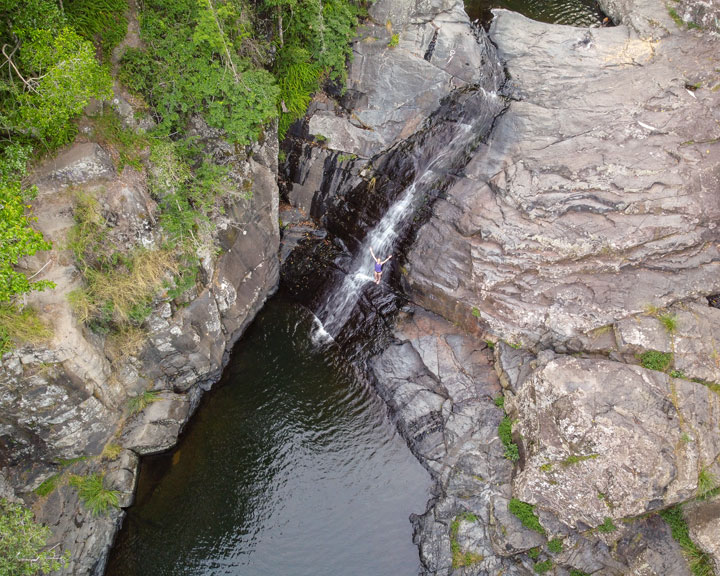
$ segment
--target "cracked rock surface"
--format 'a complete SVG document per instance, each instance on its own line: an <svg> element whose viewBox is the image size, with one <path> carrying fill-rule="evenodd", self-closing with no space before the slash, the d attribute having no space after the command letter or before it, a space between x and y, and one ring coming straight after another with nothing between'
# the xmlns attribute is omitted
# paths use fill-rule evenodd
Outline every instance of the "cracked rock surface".
<svg viewBox="0 0 720 576"><path fill-rule="evenodd" d="M432 219L423 227L409 256L408 286L416 303L469 327L477 324L473 309L491 333L527 345L555 345L626 316L641 312L649 305L664 307L674 302L720 291L720 270L717 223L720 212L720 146L718 128L720 117L720 81L714 69L719 40L708 34L677 31L660 39L646 39L629 27L582 29L538 23L511 12L498 11L490 32L509 75L508 91L512 101L485 145L478 150L462 178L435 207ZM658 2L656 12L666 12Z"/></svg>

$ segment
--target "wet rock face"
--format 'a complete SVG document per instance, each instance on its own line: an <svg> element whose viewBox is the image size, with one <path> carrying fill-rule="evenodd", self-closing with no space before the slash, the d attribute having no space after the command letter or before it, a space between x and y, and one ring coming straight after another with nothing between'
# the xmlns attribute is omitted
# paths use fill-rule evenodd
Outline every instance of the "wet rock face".
<svg viewBox="0 0 720 576"><path fill-rule="evenodd" d="M511 417L516 420L513 430L524 448L524 462L512 485L518 498L551 513L563 524L571 528L596 527L609 518L616 520L636 516L684 501L695 495L702 470L717 473L715 462L720 454L720 438L717 414L720 409L720 397L702 384L670 377L659 372L606 360L589 360L540 354L535 371L517 386L518 392L507 404Z"/></svg>
<svg viewBox="0 0 720 576"><path fill-rule="evenodd" d="M516 14L499 11L490 32L510 76L511 107L497 122L486 147L480 148L466 170L466 177L449 190L447 199L436 204L433 218L421 231L409 259L409 289L416 302L468 327L476 325L473 308L492 333L529 344L555 345L652 305L661 307L679 300L717 292L719 273L716 223L720 207L716 190L720 184L720 148L714 136L720 93L709 88L686 89L686 78L708 78L717 44L711 37L671 34L654 45L624 27L585 30L535 23Z"/></svg>

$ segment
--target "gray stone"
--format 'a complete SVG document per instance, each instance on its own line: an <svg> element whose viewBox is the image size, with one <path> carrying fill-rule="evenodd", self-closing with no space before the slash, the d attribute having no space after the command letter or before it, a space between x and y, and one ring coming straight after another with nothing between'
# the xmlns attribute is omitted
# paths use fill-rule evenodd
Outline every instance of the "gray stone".
<svg viewBox="0 0 720 576"><path fill-rule="evenodd" d="M562 523L571 528L596 527L608 517L617 520L638 515L683 501L694 495L700 471L707 466L715 474L717 466L713 464L720 454L717 411L720 407L720 399L700 384L669 378L664 374L610 361L559 357L541 365L519 386L519 393L509 401L508 410L516 421L514 432L522 439L524 466L514 479L513 488L518 498L550 512Z"/></svg>
<svg viewBox="0 0 720 576"><path fill-rule="evenodd" d="M103 148L95 143L76 143L66 150L59 153L53 160L49 161L33 174L33 178L41 190L56 184L63 186L74 185L109 180L115 176L115 170L111 158Z"/></svg>
<svg viewBox="0 0 720 576"><path fill-rule="evenodd" d="M173 446L176 442L179 434L187 420L190 413L190 403L186 395L163 392L140 413L130 418L120 439L121 445L140 455L147 455L162 452Z"/></svg>
<svg viewBox="0 0 720 576"><path fill-rule="evenodd" d="M360 38L355 42L348 77L346 103L351 109L349 115L341 110L329 111L318 105L309 120L310 135L324 136L324 144L329 148L356 154L367 159L416 132L439 104L453 89L471 84L480 84L489 92L497 91L503 76L487 38L472 27L460 1L416 2L409 0L380 0L369 7L371 18L359 31ZM394 47L388 45L393 34L398 34L398 45Z"/></svg>
<svg viewBox="0 0 720 576"><path fill-rule="evenodd" d="M686 90L683 78L695 71L707 71L717 47L707 36L668 35L654 44L623 27L584 30L538 23L509 12L498 11L490 32L511 78L508 87L514 102L498 121L486 145L480 146L459 182L434 207L432 218L420 231L409 256L407 285L415 302L469 328L477 324L474 309L488 332L517 344L565 346L581 336L653 306L660 307L720 291L716 222L720 212L718 197L708 192L719 187L720 148L714 143L714 127L720 108L720 93L708 89Z"/></svg>

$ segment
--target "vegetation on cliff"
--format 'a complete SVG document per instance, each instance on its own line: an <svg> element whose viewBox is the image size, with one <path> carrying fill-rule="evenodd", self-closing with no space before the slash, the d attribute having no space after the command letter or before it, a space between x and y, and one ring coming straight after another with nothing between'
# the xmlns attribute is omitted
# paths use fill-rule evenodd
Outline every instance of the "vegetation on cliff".
<svg viewBox="0 0 720 576"><path fill-rule="evenodd" d="M39 574L44 574L58 569L67 562L67 555L57 555L54 550L43 550L50 535L50 529L34 522L32 512L20 505L0 499L0 576L33 576Z"/></svg>
<svg viewBox="0 0 720 576"><path fill-rule="evenodd" d="M118 168L142 166L139 151L150 146L152 163L157 165L159 177L151 178L151 191L161 208L160 221L168 250L174 251L175 261L169 267L177 276L175 284L192 285L196 270L196 253L218 210L218 198L230 188L225 181L228 168L217 166L188 131L189 119L198 116L236 146L237 150L260 139L267 124L280 116L280 136L304 113L312 94L325 83L343 91L351 41L361 8L359 0L265 0L254 3L237 0L145 0L138 4L141 44L126 48L117 69L119 80L138 96L157 126L146 135L124 128L113 113L105 113L93 120L96 137L118 149ZM113 94L109 55L127 33L127 0L68 0L58 3L51 0L0 0L2 55L0 82L0 113L3 135L0 148L0 302L8 306L30 290L52 287L50 282L37 281L16 266L26 257L51 246L32 226L29 203L36 190L23 185L29 163L71 141L77 132L75 119L92 98L107 99ZM101 295L109 269L118 265L118 254L96 254L105 224L97 213L91 236L86 235L88 222L79 222L71 243L89 288L74 296L74 303L87 321L144 319L140 313L160 287L159 282L125 307L114 301L115 295ZM119 263L131 272L136 268L134 256ZM13 336L1 326L6 344ZM82 221L83 202L77 203Z"/></svg>
<svg viewBox="0 0 720 576"><path fill-rule="evenodd" d="M34 192L32 188L23 190L22 181L26 174L26 165L32 155L46 153L71 140L76 132L71 121L93 97L109 97L111 81L108 71L96 59L94 46L69 25L68 19L56 3L45 0L1 0L0 5L0 40L3 58L0 67L0 115L2 135L0 144L0 302L9 302L17 295L48 287L48 283L34 282L14 268L21 258L49 247L40 234L31 228L31 219L26 212L27 204Z"/></svg>

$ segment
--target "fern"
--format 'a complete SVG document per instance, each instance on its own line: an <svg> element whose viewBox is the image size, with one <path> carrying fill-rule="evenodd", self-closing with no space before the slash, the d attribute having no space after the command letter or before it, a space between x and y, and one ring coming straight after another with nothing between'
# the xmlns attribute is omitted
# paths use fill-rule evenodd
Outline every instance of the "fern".
<svg viewBox="0 0 720 576"><path fill-rule="evenodd" d="M125 14L128 9L127 0L65 0L65 11L71 24L82 36L91 41L98 41L105 58L109 57L113 48L123 40L127 32L128 21Z"/></svg>

